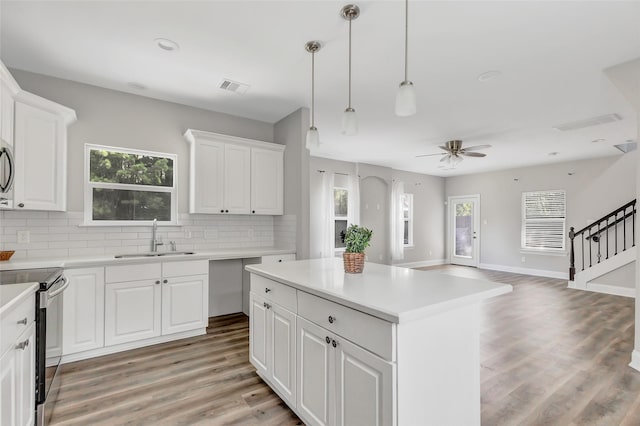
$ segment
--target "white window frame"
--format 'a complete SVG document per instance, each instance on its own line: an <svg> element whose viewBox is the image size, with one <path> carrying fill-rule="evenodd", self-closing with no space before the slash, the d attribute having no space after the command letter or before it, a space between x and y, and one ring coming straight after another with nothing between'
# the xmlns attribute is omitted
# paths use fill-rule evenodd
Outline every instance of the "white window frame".
<svg viewBox="0 0 640 426"><path fill-rule="evenodd" d="M85 144L84 169L84 226L141 226L150 225L154 222L150 220L137 221L133 220L93 220L93 188L128 190L156 192L167 192L171 193L171 220L167 221L158 221L159 225L178 225L177 212L178 195L177 190L177 178L178 174L177 165L177 155L175 154L143 150L92 144ZM157 157L168 158L173 161L173 187L127 184L116 183L90 182L90 154L91 150L99 150L112 151L121 153L152 156Z"/></svg>
<svg viewBox="0 0 640 426"><path fill-rule="evenodd" d="M402 218L403 222L409 222L408 223L408 243L404 244L404 234L403 237L403 246L406 248L410 248L414 246L413 230L414 226L414 213L413 215L414 199L413 194L409 193L403 193L402 198L403 196L403 214ZM404 216L404 198L408 199L408 216L406 219ZM404 223L403 224L403 231L404 229Z"/></svg>
<svg viewBox="0 0 640 426"><path fill-rule="evenodd" d="M528 191L522 193L521 208L521 251L525 253L554 254L562 254L566 253L566 220L567 216L566 195L566 190L541 190L539 191ZM564 204L564 217L561 219L554 218L544 219L526 219L526 198L531 194L537 194L548 193L552 192L562 193ZM526 225L528 221L535 222L544 222L546 221L553 222L562 220L562 248L536 247L526 247Z"/></svg>
<svg viewBox="0 0 640 426"><path fill-rule="evenodd" d="M341 220L339 221L347 220L347 229L352 223L351 217L350 215L351 211L350 207L350 192L349 188L341 186L334 186L332 189L332 193L334 202L335 204L335 190L343 190L347 192L347 200L348 198L347 207L347 214L344 216L335 216L335 206L331 209L332 213L333 233L335 236L335 225L336 221ZM347 247L335 247L335 238L332 239L333 244L334 254L339 255L345 251Z"/></svg>

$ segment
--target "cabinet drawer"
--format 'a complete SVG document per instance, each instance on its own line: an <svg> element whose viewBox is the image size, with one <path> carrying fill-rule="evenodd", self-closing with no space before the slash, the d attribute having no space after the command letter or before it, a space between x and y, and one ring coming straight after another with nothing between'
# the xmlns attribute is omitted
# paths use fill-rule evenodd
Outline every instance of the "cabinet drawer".
<svg viewBox="0 0 640 426"><path fill-rule="evenodd" d="M191 260L187 261L164 262L162 265L162 275L164 278L196 275L204 275L209 273L209 260Z"/></svg>
<svg viewBox="0 0 640 426"><path fill-rule="evenodd" d="M275 303L294 313L297 313L297 308L296 289L269 279L265 278L255 274L251 274L251 291L262 297Z"/></svg>
<svg viewBox="0 0 640 426"><path fill-rule="evenodd" d="M296 256L293 252L292 254L272 255L270 255L262 256L261 263L263 264L272 263L276 263L288 261L294 261L296 260Z"/></svg>
<svg viewBox="0 0 640 426"><path fill-rule="evenodd" d="M121 266L109 266L105 268L105 281L109 283L135 281L153 279L160 279L161 275L161 263L150 263L148 264L120 265Z"/></svg>
<svg viewBox="0 0 640 426"><path fill-rule="evenodd" d="M355 343L389 361L395 361L395 329L394 324L350 308L298 290L298 315L307 319Z"/></svg>
<svg viewBox="0 0 640 426"><path fill-rule="evenodd" d="M12 310L4 314L0 320L1 325L0 342L0 356L9 348L16 343L17 338L35 321L35 292Z"/></svg>

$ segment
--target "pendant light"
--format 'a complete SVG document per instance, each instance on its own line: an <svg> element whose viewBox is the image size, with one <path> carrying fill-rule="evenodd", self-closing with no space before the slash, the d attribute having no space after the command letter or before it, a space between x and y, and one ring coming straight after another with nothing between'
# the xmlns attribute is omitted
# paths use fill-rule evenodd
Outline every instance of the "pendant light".
<svg viewBox="0 0 640 426"><path fill-rule="evenodd" d="M311 53L312 60L311 61L311 123L306 135L306 148L310 150L319 148L320 142L318 130L315 126L314 116L315 114L315 53L320 50L321 44L316 41L310 41L305 44L306 51Z"/></svg>
<svg viewBox="0 0 640 426"><path fill-rule="evenodd" d="M415 89L412 82L408 80L408 0L405 0L405 52L404 75L404 79L400 84L396 98L395 113L399 116L410 116L416 114L416 96Z"/></svg>
<svg viewBox="0 0 640 426"><path fill-rule="evenodd" d="M344 19L348 20L349 24L349 48L348 71L348 106L343 113L342 126L342 133L346 135L355 135L358 131L358 125L356 113L351 104L351 62L352 54L351 56L352 36L351 38L352 21L358 18L360 11L359 7L356 5L350 4L343 7L341 11L341 14Z"/></svg>

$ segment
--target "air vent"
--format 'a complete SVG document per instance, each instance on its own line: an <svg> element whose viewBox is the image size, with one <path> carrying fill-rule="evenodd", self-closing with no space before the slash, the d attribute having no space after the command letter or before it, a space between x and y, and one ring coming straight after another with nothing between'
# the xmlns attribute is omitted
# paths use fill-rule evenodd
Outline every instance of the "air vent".
<svg viewBox="0 0 640 426"><path fill-rule="evenodd" d="M637 149L637 142L632 141L630 142L619 144L613 146L625 154Z"/></svg>
<svg viewBox="0 0 640 426"><path fill-rule="evenodd" d="M614 122L622 120L622 117L618 114L614 113L600 116L578 121L563 124L555 126L552 128L562 131L566 131L575 130L583 128L605 124Z"/></svg>
<svg viewBox="0 0 640 426"><path fill-rule="evenodd" d="M245 94L250 86L246 84L234 81L227 79L223 79L219 86L220 90L221 89L239 94Z"/></svg>

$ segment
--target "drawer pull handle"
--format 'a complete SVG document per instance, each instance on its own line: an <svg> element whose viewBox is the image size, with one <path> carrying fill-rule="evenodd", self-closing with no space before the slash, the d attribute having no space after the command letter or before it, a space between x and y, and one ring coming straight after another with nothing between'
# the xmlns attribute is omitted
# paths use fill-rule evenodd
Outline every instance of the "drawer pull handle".
<svg viewBox="0 0 640 426"><path fill-rule="evenodd" d="M27 323L27 318L25 317L24 319L17 321L17 325L18 324L26 325Z"/></svg>
<svg viewBox="0 0 640 426"><path fill-rule="evenodd" d="M333 316L329 316L328 319L329 323L333 324L336 320L337 319Z"/></svg>
<svg viewBox="0 0 640 426"><path fill-rule="evenodd" d="M335 348L336 348L338 344L336 341L337 340L332 340L332 343L331 343L334 349Z"/></svg>
<svg viewBox="0 0 640 426"><path fill-rule="evenodd" d="M265 288L265 293L268 293L272 290L270 288Z"/></svg>
<svg viewBox="0 0 640 426"><path fill-rule="evenodd" d="M24 340L26 341L21 342L16 345L16 349L24 350L28 345L29 344L29 340Z"/></svg>
<svg viewBox="0 0 640 426"><path fill-rule="evenodd" d="M329 344L331 343L331 340L327 335L326 339L326 343Z"/></svg>

